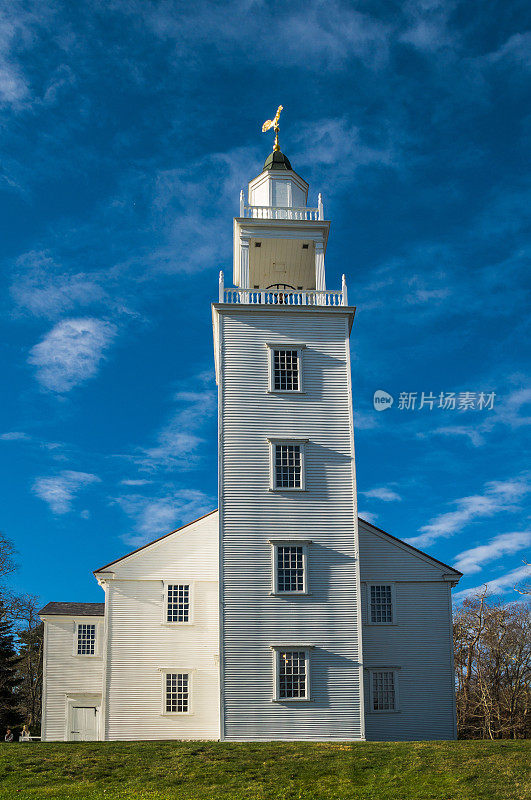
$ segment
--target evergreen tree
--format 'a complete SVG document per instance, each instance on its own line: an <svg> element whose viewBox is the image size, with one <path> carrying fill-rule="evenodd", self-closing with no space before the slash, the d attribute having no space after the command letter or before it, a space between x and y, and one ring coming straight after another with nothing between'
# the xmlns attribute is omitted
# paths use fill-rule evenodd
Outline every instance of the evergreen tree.
<svg viewBox="0 0 531 800"><path fill-rule="evenodd" d="M20 681L17 668L19 659L15 647L11 624L3 618L0 610L0 732L3 736L7 727L13 728L21 723L21 716L18 709L19 701L17 694L17 688Z"/></svg>

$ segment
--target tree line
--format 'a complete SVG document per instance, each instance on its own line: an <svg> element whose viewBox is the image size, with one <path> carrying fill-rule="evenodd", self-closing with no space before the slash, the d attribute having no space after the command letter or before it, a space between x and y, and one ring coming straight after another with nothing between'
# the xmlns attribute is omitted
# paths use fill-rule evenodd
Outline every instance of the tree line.
<svg viewBox="0 0 531 800"><path fill-rule="evenodd" d="M465 600L460 607L454 609L454 649L458 732L459 738L474 739L519 739L531 737L531 604L524 596L529 593L529 587L522 587L518 599L504 603L493 597L489 597L485 591Z"/></svg>
<svg viewBox="0 0 531 800"><path fill-rule="evenodd" d="M40 735L42 684L43 626L38 616L39 599L31 594L17 594L9 590L6 580L17 570L15 547L11 541L0 532L0 732L3 736L8 727L16 734L25 723L33 735Z"/></svg>

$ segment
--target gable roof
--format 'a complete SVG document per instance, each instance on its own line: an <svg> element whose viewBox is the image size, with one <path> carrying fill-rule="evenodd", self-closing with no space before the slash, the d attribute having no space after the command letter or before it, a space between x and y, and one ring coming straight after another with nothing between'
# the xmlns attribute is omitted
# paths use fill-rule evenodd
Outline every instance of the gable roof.
<svg viewBox="0 0 531 800"><path fill-rule="evenodd" d="M358 520L369 527L417 555L429 560L434 563L457 575L462 576L463 573L420 550L369 522L358 516ZM174 534L179 532L196 523L216 513L219 509L214 510L156 539L134 550L94 571L95 575L106 570L115 564L120 562L129 557Z"/></svg>
<svg viewBox="0 0 531 800"><path fill-rule="evenodd" d="M128 553L119 558L112 561L100 568L93 571L94 575L105 571L110 567L119 562L165 539L174 534L179 532L200 521L218 512L218 509L214 509L213 511L209 512L190 522L168 533L163 535Z"/></svg>
<svg viewBox="0 0 531 800"><path fill-rule="evenodd" d="M68 602L50 602L39 611L39 615L76 616L104 616L105 608L105 603L90 603Z"/></svg>
<svg viewBox="0 0 531 800"><path fill-rule="evenodd" d="M392 535L364 519L358 516L358 521L381 534L417 555L447 569L448 571L462 577L463 573L441 561L411 545L401 539Z"/></svg>

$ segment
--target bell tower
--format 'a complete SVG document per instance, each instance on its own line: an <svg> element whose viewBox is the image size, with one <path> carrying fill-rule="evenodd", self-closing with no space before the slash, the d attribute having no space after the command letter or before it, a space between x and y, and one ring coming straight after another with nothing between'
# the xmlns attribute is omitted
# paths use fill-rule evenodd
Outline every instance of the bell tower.
<svg viewBox="0 0 531 800"><path fill-rule="evenodd" d="M262 171L240 196L240 213L234 220L234 287L227 287L220 272L219 302L213 304L214 342L219 401L220 636L221 738L226 740L295 739L364 739L360 588L349 340L355 309L348 304L344 275L340 289L326 290L325 258L330 222L325 219L320 194L316 207L308 207L308 183L298 175L278 146L278 123L281 107L270 125L276 132L275 148L266 160Z"/></svg>

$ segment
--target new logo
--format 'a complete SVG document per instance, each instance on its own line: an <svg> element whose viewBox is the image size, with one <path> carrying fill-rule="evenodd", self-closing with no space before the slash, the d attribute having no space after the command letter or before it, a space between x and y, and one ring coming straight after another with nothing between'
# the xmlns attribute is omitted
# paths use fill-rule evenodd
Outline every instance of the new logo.
<svg viewBox="0 0 531 800"><path fill-rule="evenodd" d="M391 407L395 399L390 394L383 390L377 390L374 392L373 401L374 409L378 411L383 411Z"/></svg>

